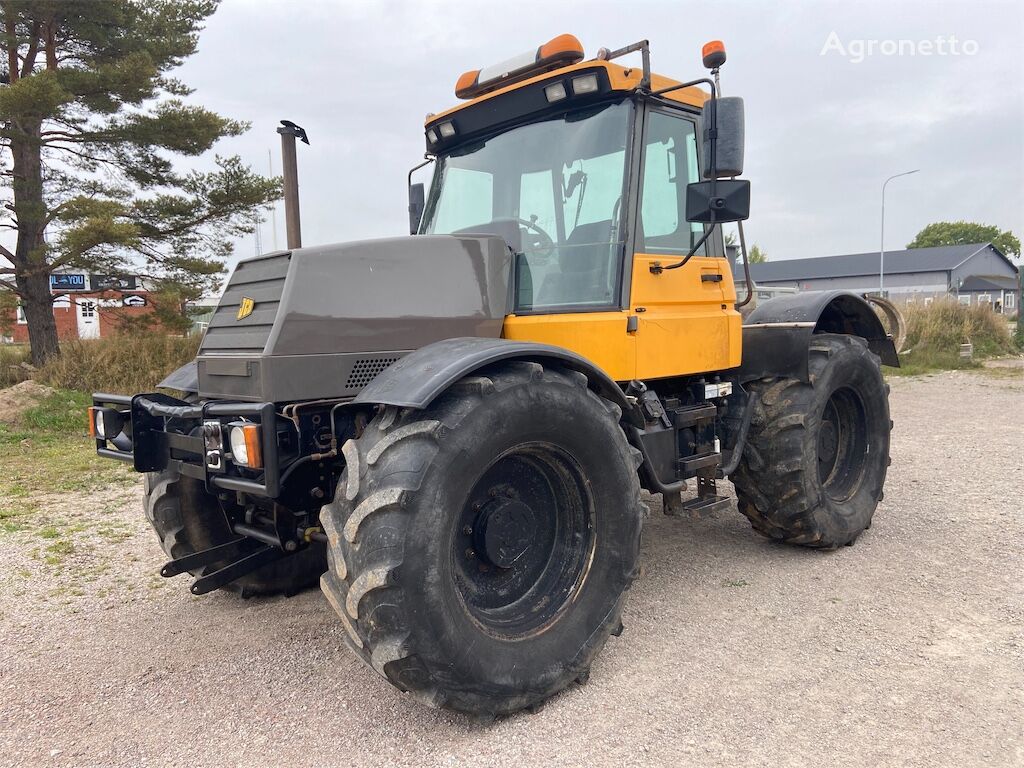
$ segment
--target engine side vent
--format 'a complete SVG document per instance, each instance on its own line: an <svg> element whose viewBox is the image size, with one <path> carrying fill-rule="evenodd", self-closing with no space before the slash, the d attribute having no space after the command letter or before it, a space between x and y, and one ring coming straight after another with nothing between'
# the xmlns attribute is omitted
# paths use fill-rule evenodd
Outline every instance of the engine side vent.
<svg viewBox="0 0 1024 768"><path fill-rule="evenodd" d="M384 358L363 358L356 361L347 379L346 388L350 389L361 388L367 385L378 375L399 359L395 357L386 357Z"/></svg>

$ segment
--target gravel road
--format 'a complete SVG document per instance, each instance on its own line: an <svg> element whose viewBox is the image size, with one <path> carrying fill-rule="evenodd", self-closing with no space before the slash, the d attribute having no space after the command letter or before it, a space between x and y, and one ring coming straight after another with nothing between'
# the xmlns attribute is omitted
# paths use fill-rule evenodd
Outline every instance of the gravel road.
<svg viewBox="0 0 1024 768"><path fill-rule="evenodd" d="M163 582L155 573L163 558L140 514L138 488L60 501L69 520L114 519L126 532L121 542L90 534L86 523L70 558L56 566L33 556L27 533L0 535L0 765L487 765L926 766L1023 765L1024 741L1024 379L1012 372L947 374L892 381L893 466L875 525L851 548L825 554L780 546L757 536L736 511L705 522L665 518L655 496L643 543L644 572L627 603L624 635L611 639L585 687L572 687L535 714L520 714L483 727L459 715L429 710L392 689L344 650L341 627L318 591L292 598L243 601L227 594L193 598L183 578Z"/></svg>

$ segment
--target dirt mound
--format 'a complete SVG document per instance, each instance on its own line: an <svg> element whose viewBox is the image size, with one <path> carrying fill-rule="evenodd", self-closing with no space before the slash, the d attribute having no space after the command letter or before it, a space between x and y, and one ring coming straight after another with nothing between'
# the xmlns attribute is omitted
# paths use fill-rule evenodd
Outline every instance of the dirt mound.
<svg viewBox="0 0 1024 768"><path fill-rule="evenodd" d="M54 389L31 380L28 380L7 388L0 389L0 423L12 424L16 422L23 411L34 406L42 399L55 393Z"/></svg>

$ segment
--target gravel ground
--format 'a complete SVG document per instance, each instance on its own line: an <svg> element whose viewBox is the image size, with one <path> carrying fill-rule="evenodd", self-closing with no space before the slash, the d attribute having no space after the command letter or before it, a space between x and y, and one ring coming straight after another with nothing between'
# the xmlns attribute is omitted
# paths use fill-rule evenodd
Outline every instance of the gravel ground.
<svg viewBox="0 0 1024 768"><path fill-rule="evenodd" d="M703 522L665 518L655 496L642 550L645 569L627 604L624 635L609 642L586 685L565 691L536 714L520 714L483 727L459 715L429 710L394 690L344 650L341 627L319 592L293 598L243 601L227 594L192 598L183 578L163 582L155 573L163 558L141 517L138 487L60 502L82 530L64 561L47 563L24 532L0 535L0 764L375 765L823 765L975 766L1024 764L1024 564L1020 549L1024 535L1024 381L1018 372L954 373L893 381L894 463L875 525L851 548L825 554L778 546L756 535L736 512ZM96 514L121 525L122 542L89 533Z"/></svg>

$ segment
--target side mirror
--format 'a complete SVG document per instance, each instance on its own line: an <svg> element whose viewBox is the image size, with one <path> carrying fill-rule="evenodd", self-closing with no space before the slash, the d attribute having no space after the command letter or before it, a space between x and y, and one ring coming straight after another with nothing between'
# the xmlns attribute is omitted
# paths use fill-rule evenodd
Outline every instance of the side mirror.
<svg viewBox="0 0 1024 768"><path fill-rule="evenodd" d="M715 181L695 182L687 185L686 194L686 218L688 222L703 223L719 223L745 220L749 217L750 195L750 182L746 180L735 180L724 179ZM714 193L712 196L712 186L714 186Z"/></svg>
<svg viewBox="0 0 1024 768"><path fill-rule="evenodd" d="M422 217L425 207L425 189L423 183L409 184L409 212L410 234L414 235L418 233Z"/></svg>
<svg viewBox="0 0 1024 768"><path fill-rule="evenodd" d="M710 99L705 103L703 111L704 119L703 157L705 166L702 178L728 178L741 175L743 171L744 151L744 108L743 99L739 97L722 97L715 99ZM713 114L717 125L717 138L715 149L715 168L711 169L711 141L710 132Z"/></svg>

